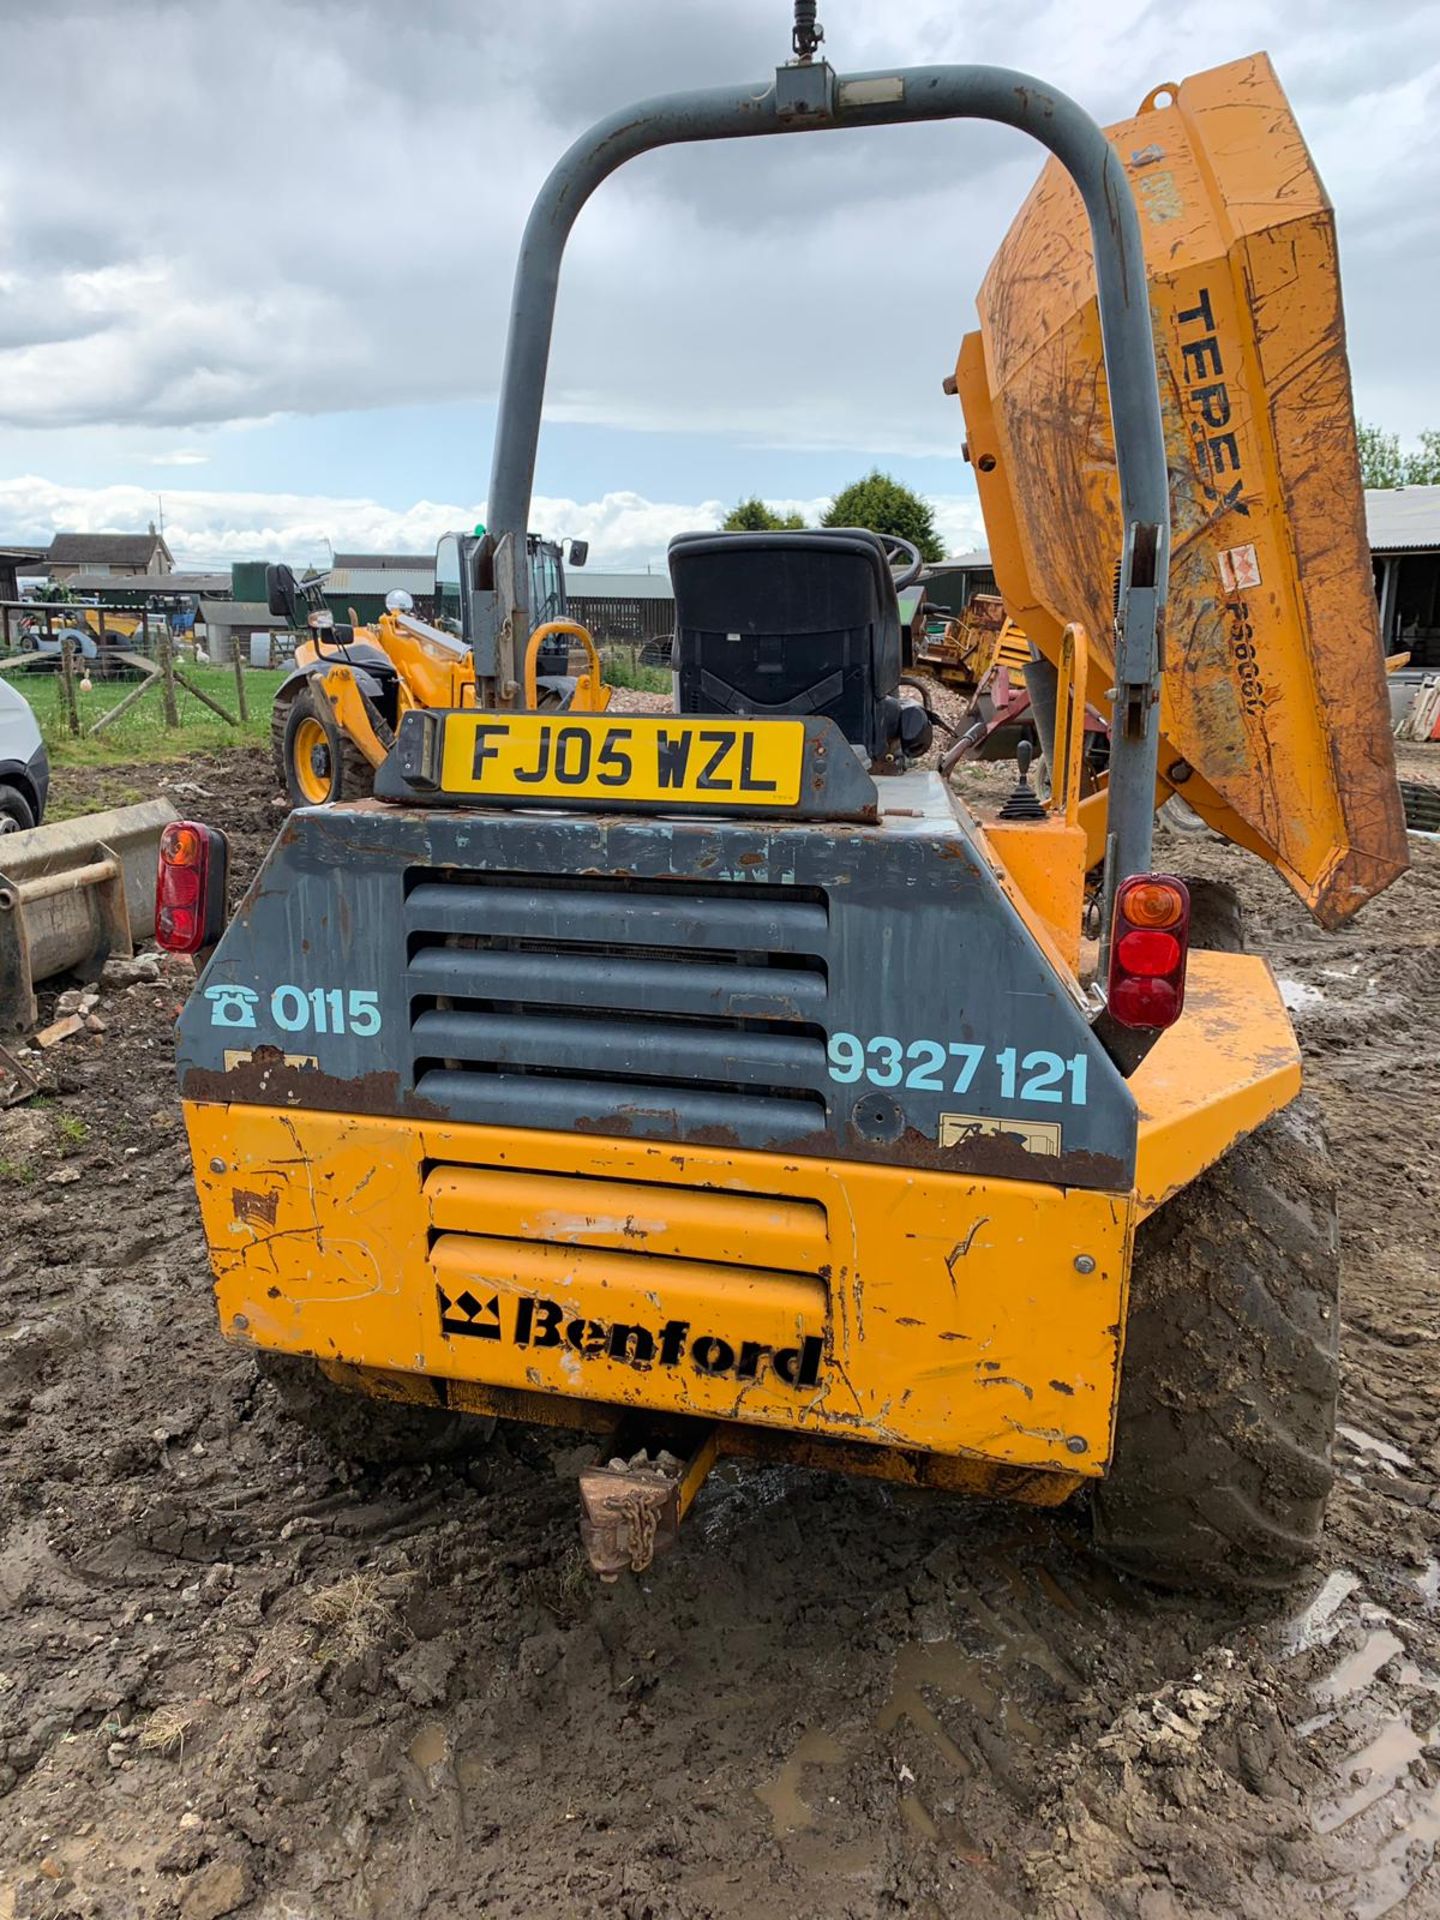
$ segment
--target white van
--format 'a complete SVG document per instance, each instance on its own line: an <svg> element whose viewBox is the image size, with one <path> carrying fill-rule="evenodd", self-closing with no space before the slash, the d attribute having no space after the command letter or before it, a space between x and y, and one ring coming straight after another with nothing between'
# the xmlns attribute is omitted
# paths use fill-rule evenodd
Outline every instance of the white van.
<svg viewBox="0 0 1440 1920"><path fill-rule="evenodd" d="M41 824L44 815L50 776L48 757L36 718L24 696L0 674L0 836Z"/></svg>

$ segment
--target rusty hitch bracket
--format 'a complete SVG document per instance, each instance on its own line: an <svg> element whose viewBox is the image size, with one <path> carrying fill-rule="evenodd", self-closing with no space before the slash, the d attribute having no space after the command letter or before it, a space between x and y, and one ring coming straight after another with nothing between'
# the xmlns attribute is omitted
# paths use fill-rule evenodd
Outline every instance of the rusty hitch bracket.
<svg viewBox="0 0 1440 1920"><path fill-rule="evenodd" d="M680 1525L719 1455L719 1434L715 1424L691 1419L627 1414L606 1438L599 1462L582 1470L579 1482L581 1539L593 1572L607 1585L616 1582L627 1569L637 1574L647 1571L655 1558L676 1546Z"/></svg>
<svg viewBox="0 0 1440 1920"><path fill-rule="evenodd" d="M527 571L514 560L524 552L560 270L569 233L590 194L621 165L645 152L678 143L954 119L995 120L1029 134L1061 161L1079 190L1089 220L1124 529L1117 625L1105 921L1118 881L1150 867L1159 736L1158 707L1170 529L1168 478L1141 231L1134 198L1122 161L1098 125L1068 97L1017 71L985 66L945 65L841 75L823 61L805 59L778 68L772 81L663 95L613 113L580 137L556 165L537 197L522 239L513 294L495 437L488 503L490 526L481 558L494 578L494 617L477 625L473 667L483 706L514 707L520 692L516 645L530 632Z"/></svg>

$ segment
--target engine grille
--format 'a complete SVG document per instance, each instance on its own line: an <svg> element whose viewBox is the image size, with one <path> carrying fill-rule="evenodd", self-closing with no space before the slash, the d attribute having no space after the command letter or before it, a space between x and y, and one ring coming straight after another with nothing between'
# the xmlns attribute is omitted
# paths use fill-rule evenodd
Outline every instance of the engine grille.
<svg viewBox="0 0 1440 1920"><path fill-rule="evenodd" d="M413 1085L458 1118L488 1124L684 1139L703 1137L767 1148L824 1131L827 1123L828 906L824 892L739 883L641 882L416 868L407 878L405 920Z"/></svg>

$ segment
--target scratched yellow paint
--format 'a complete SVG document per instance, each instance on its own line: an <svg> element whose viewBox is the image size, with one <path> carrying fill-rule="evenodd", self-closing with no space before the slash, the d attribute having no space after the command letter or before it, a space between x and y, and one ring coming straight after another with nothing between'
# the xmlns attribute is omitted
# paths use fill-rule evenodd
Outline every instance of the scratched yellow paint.
<svg viewBox="0 0 1440 1920"><path fill-rule="evenodd" d="M1196 952L1189 957L1185 1013L1141 1064L1128 1083L1140 1109L1136 1178L1137 1206L1142 1214L1151 1212L1297 1095L1301 1085L1301 1060L1298 1042L1270 966L1254 955Z"/></svg>
<svg viewBox="0 0 1440 1920"><path fill-rule="evenodd" d="M1216 830L1272 862L1325 925L1345 919L1407 866L1359 475L1332 210L1272 67L1262 54L1188 78L1109 131L1138 198L1172 485L1173 530L1160 770ZM964 341L955 373L996 573L1009 615L1056 662L1066 621L1081 621L1091 637L1090 702L1105 713L1113 677L1113 572L1123 537L1088 233L1078 195L1056 162L1048 164L1004 241L977 297L981 328Z"/></svg>
<svg viewBox="0 0 1440 1920"><path fill-rule="evenodd" d="M190 1103L186 1111L222 1326L231 1337L365 1366L490 1383L994 1460L1096 1474L1109 1454L1132 1211L1130 1197L862 1165L355 1116Z"/></svg>

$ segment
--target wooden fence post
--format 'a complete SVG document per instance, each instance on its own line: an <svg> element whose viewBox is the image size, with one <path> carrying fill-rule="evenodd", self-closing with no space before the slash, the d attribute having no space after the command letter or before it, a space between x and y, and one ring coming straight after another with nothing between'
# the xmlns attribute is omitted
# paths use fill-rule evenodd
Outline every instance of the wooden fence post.
<svg viewBox="0 0 1440 1920"><path fill-rule="evenodd" d="M76 689L73 654L74 642L67 633L62 636L60 646L60 663L62 694L68 730L72 737L78 736L80 732L80 722Z"/></svg>
<svg viewBox="0 0 1440 1920"><path fill-rule="evenodd" d="M175 688L173 645L167 622L161 628L155 645L161 673L164 709L164 724L167 730L177 730L180 724Z"/></svg>
<svg viewBox="0 0 1440 1920"><path fill-rule="evenodd" d="M242 725L248 724L248 712L244 680L244 666L236 629L232 629L232 655L239 717Z"/></svg>

